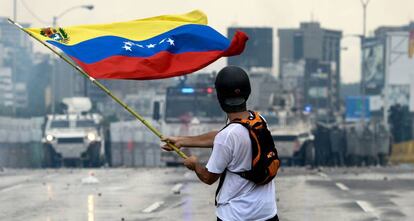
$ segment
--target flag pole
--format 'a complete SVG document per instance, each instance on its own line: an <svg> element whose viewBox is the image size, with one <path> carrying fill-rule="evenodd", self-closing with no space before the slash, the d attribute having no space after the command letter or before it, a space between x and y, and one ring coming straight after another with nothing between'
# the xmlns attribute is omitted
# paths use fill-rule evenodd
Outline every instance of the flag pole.
<svg viewBox="0 0 414 221"><path fill-rule="evenodd" d="M117 97L106 87L98 81L85 72L82 68L75 64L67 58L50 46L44 42L39 39L31 33L26 30L19 24L12 20L13 19L8 18L8 22L14 25L42 44L53 52L70 65L74 68L84 77L89 80L103 91L126 110L147 127L151 131L162 140L163 136L160 131L159 131L149 123L140 115L132 109L125 103ZM185 153L181 151L178 147L171 143L167 141L167 145L173 149L178 155L185 159L189 158Z"/></svg>

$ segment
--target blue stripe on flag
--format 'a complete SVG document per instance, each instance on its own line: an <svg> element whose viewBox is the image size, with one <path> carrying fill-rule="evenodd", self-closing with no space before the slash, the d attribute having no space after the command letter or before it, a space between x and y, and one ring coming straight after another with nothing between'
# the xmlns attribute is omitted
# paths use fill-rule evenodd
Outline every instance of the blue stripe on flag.
<svg viewBox="0 0 414 221"><path fill-rule="evenodd" d="M140 41L132 41L128 39L115 36L103 36L87 40L74 45L69 46L53 41L46 41L49 43L57 47L67 54L78 59L83 62L88 64L97 62L106 58L114 56L145 57L149 57L163 51L167 51L173 54L177 54L189 52L218 51L226 50L230 46L230 41L225 37L210 27L203 25L190 24L178 27L162 34L146 40Z"/></svg>

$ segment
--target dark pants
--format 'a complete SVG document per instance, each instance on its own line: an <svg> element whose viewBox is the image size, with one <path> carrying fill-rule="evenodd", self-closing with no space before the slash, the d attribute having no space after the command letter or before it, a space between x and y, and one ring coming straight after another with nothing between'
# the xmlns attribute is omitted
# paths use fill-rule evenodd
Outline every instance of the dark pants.
<svg viewBox="0 0 414 221"><path fill-rule="evenodd" d="M266 220L269 221L279 221L278 215L276 214L273 218ZM222 220L221 219L217 217L217 221L224 221Z"/></svg>

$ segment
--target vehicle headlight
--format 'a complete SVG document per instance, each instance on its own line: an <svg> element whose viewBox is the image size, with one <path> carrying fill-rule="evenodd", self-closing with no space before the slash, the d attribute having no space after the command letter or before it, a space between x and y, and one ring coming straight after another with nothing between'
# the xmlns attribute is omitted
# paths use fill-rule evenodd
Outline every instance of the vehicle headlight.
<svg viewBox="0 0 414 221"><path fill-rule="evenodd" d="M96 136L95 133L88 133L87 138L89 141L95 141L96 140Z"/></svg>
<svg viewBox="0 0 414 221"><path fill-rule="evenodd" d="M49 134L49 135L46 136L46 141L51 142L54 140L54 136Z"/></svg>

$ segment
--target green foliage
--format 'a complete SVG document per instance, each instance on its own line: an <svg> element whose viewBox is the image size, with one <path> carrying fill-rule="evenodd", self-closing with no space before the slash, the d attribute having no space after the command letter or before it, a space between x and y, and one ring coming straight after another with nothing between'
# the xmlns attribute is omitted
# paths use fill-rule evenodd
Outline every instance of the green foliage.
<svg viewBox="0 0 414 221"><path fill-rule="evenodd" d="M63 38L67 40L69 39L69 37L66 31L63 30L65 29L59 28L59 31Z"/></svg>

